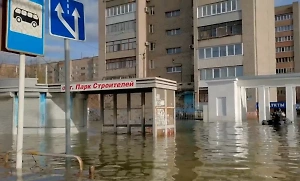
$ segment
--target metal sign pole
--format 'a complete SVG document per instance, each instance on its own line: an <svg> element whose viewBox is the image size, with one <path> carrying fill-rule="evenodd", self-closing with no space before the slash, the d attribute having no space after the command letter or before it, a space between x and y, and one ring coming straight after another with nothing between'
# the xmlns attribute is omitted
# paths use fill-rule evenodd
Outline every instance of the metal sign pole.
<svg viewBox="0 0 300 181"><path fill-rule="evenodd" d="M19 76L19 84L18 101L19 99L18 108L18 119L17 138L17 153L16 168L18 169L22 169L22 165L23 147L23 133L24 115L24 105L25 79L25 54L20 54Z"/></svg>
<svg viewBox="0 0 300 181"><path fill-rule="evenodd" d="M65 134L66 138L66 154L70 154L71 150L70 152L71 143L70 132L71 127L70 125L71 121L70 106L71 105L70 102L70 51L69 40L65 38L64 40L65 56L65 95L65 124L66 130Z"/></svg>

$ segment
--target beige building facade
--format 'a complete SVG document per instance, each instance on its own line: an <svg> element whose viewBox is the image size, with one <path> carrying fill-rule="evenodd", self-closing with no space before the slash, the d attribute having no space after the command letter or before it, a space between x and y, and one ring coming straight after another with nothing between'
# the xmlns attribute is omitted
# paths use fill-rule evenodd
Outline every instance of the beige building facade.
<svg viewBox="0 0 300 181"><path fill-rule="evenodd" d="M293 50L299 49L300 43L299 3L295 2L291 5L274 8L274 0L160 0L104 0L99 2L99 56L74 60L71 64L72 80L76 81L150 77L154 76L171 79L178 82L179 92L191 92L196 105L207 101L207 89L206 80L213 79L246 75L259 75L294 72L300 71L299 52ZM42 65L42 69L46 72L48 83L64 82L64 61ZM255 111L257 91L248 89L247 94L249 111ZM271 90L271 100L276 101L276 90ZM284 90L278 90L278 100L281 100L280 95L284 95Z"/></svg>
<svg viewBox="0 0 300 181"><path fill-rule="evenodd" d="M109 79L154 76L176 80L181 91L187 91L191 90L196 104L207 101L207 87L205 80L210 79L235 76L272 74L276 74L274 16L274 0L261 1L255 0L193 0L189 1L175 0L147 0L143 1L121 0L99 1L99 78ZM249 109L254 111L257 94L255 90L248 90ZM272 91L272 95L277 93Z"/></svg>
<svg viewBox="0 0 300 181"><path fill-rule="evenodd" d="M95 57L85 57L80 59L76 59L71 61L70 64L71 81L85 81L98 80L98 58L97 56ZM41 65L40 68L42 70L43 74L38 76L44 77L47 77L47 82L50 83L60 83L65 81L64 66L64 61L60 61L56 62L52 62L46 63Z"/></svg>
<svg viewBox="0 0 300 181"><path fill-rule="evenodd" d="M192 1L172 0L165 1L157 0L131 1L133 0L107 0L105 1L99 1L99 72L99 78L111 79L141 77L149 77L156 76L176 80L181 88L193 90L193 51L192 47L193 43Z"/></svg>
<svg viewBox="0 0 300 181"><path fill-rule="evenodd" d="M284 6L280 6L275 8L275 31L276 35L275 39L276 43L276 74L291 73L296 73L300 72L300 52L298 51L300 48L300 6L299 2L293 2L292 4ZM277 92L278 97L278 101L285 101L286 93L284 88L279 88ZM299 102L300 96L300 91L297 87L297 102Z"/></svg>
<svg viewBox="0 0 300 181"><path fill-rule="evenodd" d="M275 74L276 68L275 54L274 7L274 0L227 0L223 1L215 0L194 0L194 37L195 47L194 51L195 93L196 103L207 101L207 87L205 80L246 75L256 75ZM255 90L248 89L247 94L249 111L255 111L255 105L257 94ZM272 91L272 98L277 97L273 95L277 92Z"/></svg>

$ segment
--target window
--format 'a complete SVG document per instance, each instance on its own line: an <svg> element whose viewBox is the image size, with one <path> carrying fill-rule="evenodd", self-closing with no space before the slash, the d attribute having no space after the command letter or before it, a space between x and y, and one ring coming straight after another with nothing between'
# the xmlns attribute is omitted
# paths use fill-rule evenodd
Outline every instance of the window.
<svg viewBox="0 0 300 181"><path fill-rule="evenodd" d="M182 71L182 67L180 66L176 66L174 67L167 67L167 73L178 73Z"/></svg>
<svg viewBox="0 0 300 181"><path fill-rule="evenodd" d="M174 54L181 53L181 47L178 47L174 48L170 48L166 49L168 55L169 54Z"/></svg>
<svg viewBox="0 0 300 181"><path fill-rule="evenodd" d="M294 68L278 68L280 69L276 69L276 74L290 73L293 73L294 72Z"/></svg>
<svg viewBox="0 0 300 181"><path fill-rule="evenodd" d="M149 7L150 9L150 15L154 15L155 14L154 7L155 6L151 6Z"/></svg>
<svg viewBox="0 0 300 181"><path fill-rule="evenodd" d="M130 38L132 39L127 39L115 41L109 42L106 43L106 51L107 53L112 52L122 51L127 50L136 49L136 38Z"/></svg>
<svg viewBox="0 0 300 181"><path fill-rule="evenodd" d="M180 10L175 10L173 11L165 12L165 16L168 18L179 16L180 16Z"/></svg>
<svg viewBox="0 0 300 181"><path fill-rule="evenodd" d="M286 93L285 88L278 88L277 90L277 94L285 95Z"/></svg>
<svg viewBox="0 0 300 181"><path fill-rule="evenodd" d="M234 47L235 49L234 50L236 55L241 55L242 53L242 44L235 44Z"/></svg>
<svg viewBox="0 0 300 181"><path fill-rule="evenodd" d="M227 76L227 67L222 67L221 70L221 76L222 78L226 78Z"/></svg>
<svg viewBox="0 0 300 181"><path fill-rule="evenodd" d="M288 20L293 18L291 13L287 14L285 14L275 15L275 21L279 21Z"/></svg>
<svg viewBox="0 0 300 181"><path fill-rule="evenodd" d="M280 42L293 41L293 36L284 36L282 37L276 37L275 40L276 42Z"/></svg>
<svg viewBox="0 0 300 181"><path fill-rule="evenodd" d="M200 80L205 80L206 78L206 69L201 69L200 72Z"/></svg>
<svg viewBox="0 0 300 181"><path fill-rule="evenodd" d="M110 17L120 15L129 13L137 11L136 10L136 4L134 1L133 3L129 3L116 6L112 7L106 9L106 17Z"/></svg>
<svg viewBox="0 0 300 181"><path fill-rule="evenodd" d="M242 20L237 20L239 21L234 21L223 23L204 26L198 28L198 34L199 40L204 40L214 38L218 38L226 36L242 35Z"/></svg>
<svg viewBox="0 0 300 181"><path fill-rule="evenodd" d="M204 68L205 74L205 79L212 79L213 78L213 74L212 76L213 73L212 69L207 69L205 70Z"/></svg>
<svg viewBox="0 0 300 181"><path fill-rule="evenodd" d="M22 15L27 16L27 11L23 10L22 9L22 13L21 11Z"/></svg>
<svg viewBox="0 0 300 181"><path fill-rule="evenodd" d="M236 74L234 75L238 77L239 76L243 76L243 67L241 66L237 66L235 72Z"/></svg>
<svg viewBox="0 0 300 181"><path fill-rule="evenodd" d="M220 78L220 69L219 68L215 68L214 70L213 68L213 78Z"/></svg>
<svg viewBox="0 0 300 181"><path fill-rule="evenodd" d="M135 31L136 29L136 24L135 20L131 20L133 21L128 21L114 24L108 25L106 27L106 33L108 34L112 33L121 32L133 30Z"/></svg>
<svg viewBox="0 0 300 181"><path fill-rule="evenodd" d="M154 28L153 24L150 24L149 27L149 33L153 33L154 32Z"/></svg>
<svg viewBox="0 0 300 181"><path fill-rule="evenodd" d="M294 50L294 47L292 46L287 46L283 47L276 47L276 53L285 52L289 52Z"/></svg>
<svg viewBox="0 0 300 181"><path fill-rule="evenodd" d="M19 14L21 14L21 9L17 8L16 10L15 8L15 12Z"/></svg>
<svg viewBox="0 0 300 181"><path fill-rule="evenodd" d="M235 46L233 45L229 45L227 46L228 56L235 55Z"/></svg>
<svg viewBox="0 0 300 181"><path fill-rule="evenodd" d="M288 31L292 31L293 29L293 25L287 25L285 26L281 26L275 27L275 31L278 32Z"/></svg>
<svg viewBox="0 0 300 181"><path fill-rule="evenodd" d="M213 47L212 50L213 54L212 52L213 57L219 57L220 55L220 49L219 48L221 47Z"/></svg>
<svg viewBox="0 0 300 181"><path fill-rule="evenodd" d="M150 60L149 63L149 67L150 69L154 69L155 68L154 64L154 60Z"/></svg>
<svg viewBox="0 0 300 181"><path fill-rule="evenodd" d="M223 67L213 68L201 69L200 72L200 80L207 80L220 78L235 77L239 76L243 76L243 66L233 66L229 67Z"/></svg>
<svg viewBox="0 0 300 181"><path fill-rule="evenodd" d="M34 15L30 12L28 12L27 16L30 18L34 17L32 16Z"/></svg>
<svg viewBox="0 0 300 181"><path fill-rule="evenodd" d="M176 29L166 30L166 34L170 36L175 35L177 35L181 33L181 29L179 28Z"/></svg>
<svg viewBox="0 0 300 181"><path fill-rule="evenodd" d="M205 57L205 51L204 53L205 49L201 48L203 49L199 49L199 59L204 59Z"/></svg>
<svg viewBox="0 0 300 181"><path fill-rule="evenodd" d="M227 3L226 2L222 2L221 4L220 2L221 9L221 13L226 13L227 7Z"/></svg>
<svg viewBox="0 0 300 181"><path fill-rule="evenodd" d="M212 4L205 5L197 8L197 18L211 16L211 15L215 15L223 13L229 13L227 12L237 11L239 6L239 1L241 0L226 0L228 1L223 1Z"/></svg>
<svg viewBox="0 0 300 181"><path fill-rule="evenodd" d="M225 56L227 56L227 49L226 48L228 47L225 46L221 46L220 49L220 57Z"/></svg>
<svg viewBox="0 0 300 181"><path fill-rule="evenodd" d="M235 67L228 67L228 75L226 76L231 77L235 77Z"/></svg>
<svg viewBox="0 0 300 181"><path fill-rule="evenodd" d="M199 59L204 59L222 57L227 56L242 55L243 53L243 47L241 43L237 44L227 45L223 45L214 47L210 47L200 48L199 51Z"/></svg>
<svg viewBox="0 0 300 181"><path fill-rule="evenodd" d="M127 68L131 68L135 67L136 62L136 58L134 57L125 57L127 58L113 59L106 60L106 70L123 69Z"/></svg>
<svg viewBox="0 0 300 181"><path fill-rule="evenodd" d="M205 48L207 49L203 49L205 50L205 54L206 58L211 58L212 56L212 48Z"/></svg>
<svg viewBox="0 0 300 181"><path fill-rule="evenodd" d="M284 57L282 58L276 58L276 62L279 63L292 62L294 61L294 57Z"/></svg>
<svg viewBox="0 0 300 181"><path fill-rule="evenodd" d="M151 42L149 46L149 51L154 51L155 49L155 43Z"/></svg>

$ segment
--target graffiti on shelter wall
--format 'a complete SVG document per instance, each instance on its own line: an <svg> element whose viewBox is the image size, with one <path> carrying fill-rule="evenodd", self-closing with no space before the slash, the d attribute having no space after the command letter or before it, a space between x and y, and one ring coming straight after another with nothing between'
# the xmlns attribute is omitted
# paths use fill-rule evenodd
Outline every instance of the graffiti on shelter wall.
<svg viewBox="0 0 300 181"><path fill-rule="evenodd" d="M165 101L163 98L162 100L160 94L156 94L156 106L162 107L165 106Z"/></svg>
<svg viewBox="0 0 300 181"><path fill-rule="evenodd" d="M156 109L156 113L155 118L156 116L156 122L157 126L165 126L167 123L165 116L165 110L163 109Z"/></svg>

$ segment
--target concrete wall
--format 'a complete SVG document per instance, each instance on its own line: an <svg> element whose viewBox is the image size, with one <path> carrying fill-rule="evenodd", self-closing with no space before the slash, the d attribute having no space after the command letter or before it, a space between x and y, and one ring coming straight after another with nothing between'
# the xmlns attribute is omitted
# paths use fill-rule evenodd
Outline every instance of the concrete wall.
<svg viewBox="0 0 300 181"><path fill-rule="evenodd" d="M1 93L0 96L0 118L1 116L0 123L1 123L0 130L0 152L6 152L10 150L11 150L11 146L13 141L13 136L12 131L13 121L14 107L13 105L14 103L13 95L9 93Z"/></svg>
<svg viewBox="0 0 300 181"><path fill-rule="evenodd" d="M0 96L0 114L1 120L0 133L5 134L10 134L12 130L13 121L13 115L14 109L13 105L14 101L13 96L12 98L13 95L9 93L1 93Z"/></svg>
<svg viewBox="0 0 300 181"><path fill-rule="evenodd" d="M209 95L208 93L208 97L209 103L208 101L209 122L222 121L235 121L237 122L242 120L238 119L240 115L239 111L234 111L240 107L241 102L240 97L240 93L238 89L235 81L226 81L222 82L212 83L208 86ZM218 116L218 107L219 109L217 98L224 98L225 100L225 115L220 116L219 114Z"/></svg>
<svg viewBox="0 0 300 181"><path fill-rule="evenodd" d="M37 85L37 78L26 78L25 82L24 117L24 134L36 134L65 132L65 114L64 93L59 92L55 93L48 93L47 86ZM0 132L1 136L8 134L10 135L17 134L18 118L18 107L19 101L17 92L19 80L17 79L8 79L0 79L0 87L2 87L0 94L0 113L1 121ZM71 124L73 133L81 132L86 130L87 122L87 96L79 94L74 95L76 96L72 96L71 101L73 107L71 107L72 113L74 113L72 122Z"/></svg>
<svg viewBox="0 0 300 181"><path fill-rule="evenodd" d="M64 94L60 93L55 93L47 94L47 98L45 93L30 93L26 92L25 95L24 122L24 134L33 134L56 133L65 133L65 113ZM18 118L18 97L16 93L2 93L0 96L0 113L1 121L0 134L6 135L7 134L17 134ZM86 131L87 125L87 97L83 95L78 94L75 96L73 96L71 100L73 107L71 110L72 117L71 128L71 132L74 133ZM46 96L41 96L44 94Z"/></svg>
<svg viewBox="0 0 300 181"><path fill-rule="evenodd" d="M51 129L47 131L52 131L58 133L64 133L65 131L65 99L64 94L60 93L53 93L49 94L46 101L47 119L45 128L51 128ZM74 133L80 132L86 130L87 122L86 124L87 116L86 109L84 108L85 102L87 102L86 97L79 94L76 94L71 96L71 105L74 107L71 107L71 116L72 120L71 125L71 131Z"/></svg>

